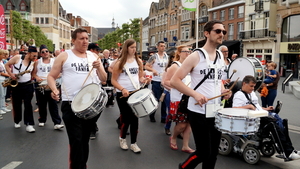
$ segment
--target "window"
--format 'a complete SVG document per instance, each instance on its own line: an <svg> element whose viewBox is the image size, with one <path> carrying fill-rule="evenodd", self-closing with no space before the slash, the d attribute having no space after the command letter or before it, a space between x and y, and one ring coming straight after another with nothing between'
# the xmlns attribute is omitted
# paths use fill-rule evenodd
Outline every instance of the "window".
<svg viewBox="0 0 300 169"><path fill-rule="evenodd" d="M45 24L49 24L49 18L45 18Z"/></svg>
<svg viewBox="0 0 300 169"><path fill-rule="evenodd" d="M185 21L190 20L190 11L186 10L182 10L182 21Z"/></svg>
<svg viewBox="0 0 300 169"><path fill-rule="evenodd" d="M249 49L248 48L247 53L254 53L254 49Z"/></svg>
<svg viewBox="0 0 300 169"><path fill-rule="evenodd" d="M189 38L189 27L182 27L182 35L181 39L184 40L188 40Z"/></svg>
<svg viewBox="0 0 300 169"><path fill-rule="evenodd" d="M6 7L7 10L14 10L12 8L12 4L9 0L9 2L7 2Z"/></svg>
<svg viewBox="0 0 300 169"><path fill-rule="evenodd" d="M213 12L213 20L216 20L217 18L217 12Z"/></svg>
<svg viewBox="0 0 300 169"><path fill-rule="evenodd" d="M228 26L229 30L228 35L228 40L233 40L234 39L233 35L234 37L234 25L233 24L229 24Z"/></svg>
<svg viewBox="0 0 300 169"><path fill-rule="evenodd" d="M21 2L20 7L20 11L26 11L26 4L23 2Z"/></svg>
<svg viewBox="0 0 300 169"><path fill-rule="evenodd" d="M204 38L204 32L203 34L204 30L204 25L203 24L199 26L199 38Z"/></svg>
<svg viewBox="0 0 300 169"><path fill-rule="evenodd" d="M265 19L264 23L265 22L264 24L266 29L267 28L269 27L269 12L264 12Z"/></svg>
<svg viewBox="0 0 300 169"><path fill-rule="evenodd" d="M251 32L250 33L250 37L255 37L255 15L254 14L249 16L250 20L250 28Z"/></svg>
<svg viewBox="0 0 300 169"><path fill-rule="evenodd" d="M44 24L44 18L40 18L40 24Z"/></svg>
<svg viewBox="0 0 300 169"><path fill-rule="evenodd" d="M272 49L264 49L264 53L272 53Z"/></svg>
<svg viewBox="0 0 300 169"><path fill-rule="evenodd" d="M297 15L293 15L283 19L282 26L282 30L281 34L282 42L293 42L300 41L299 29L300 25L299 19L300 21L300 16L299 14Z"/></svg>
<svg viewBox="0 0 300 169"><path fill-rule="evenodd" d="M239 6L238 9L238 18L243 18L244 16L244 6Z"/></svg>
<svg viewBox="0 0 300 169"><path fill-rule="evenodd" d="M243 22L239 22L238 25L238 35L240 35L240 32L244 30L244 23Z"/></svg>
<svg viewBox="0 0 300 169"><path fill-rule="evenodd" d="M6 27L6 33L9 33L10 31L10 26L9 19L5 19Z"/></svg>
<svg viewBox="0 0 300 169"><path fill-rule="evenodd" d="M234 8L230 8L229 11L229 17L228 15L229 18L227 19L231 20L234 19Z"/></svg>
<svg viewBox="0 0 300 169"><path fill-rule="evenodd" d="M39 18L36 18L35 21L36 24L39 24Z"/></svg>
<svg viewBox="0 0 300 169"><path fill-rule="evenodd" d="M220 20L223 21L225 20L225 10L222 10L220 16Z"/></svg>
<svg viewBox="0 0 300 169"><path fill-rule="evenodd" d="M200 16L201 17L206 17L207 15L207 7L206 6L202 6L201 9L200 13L201 11Z"/></svg>
<svg viewBox="0 0 300 169"><path fill-rule="evenodd" d="M263 50L261 49L256 49L256 53L262 53Z"/></svg>

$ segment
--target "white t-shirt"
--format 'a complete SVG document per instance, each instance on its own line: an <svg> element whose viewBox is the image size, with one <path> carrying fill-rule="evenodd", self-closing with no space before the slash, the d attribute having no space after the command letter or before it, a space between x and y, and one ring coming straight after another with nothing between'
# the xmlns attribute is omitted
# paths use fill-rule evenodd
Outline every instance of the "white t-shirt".
<svg viewBox="0 0 300 169"><path fill-rule="evenodd" d="M68 57L63 65L62 72L62 100L65 101L72 101L76 94L80 91L82 87L87 85L91 83L95 83L99 84L100 82L96 72L96 69L93 69L91 74L88 76L89 73L92 68L92 63L97 59L92 52L88 51L85 53L87 53L87 57L85 58L81 58L75 55L72 51L73 50L66 50ZM83 84L86 78L88 78L87 79L84 85Z"/></svg>
<svg viewBox="0 0 300 169"><path fill-rule="evenodd" d="M43 59L41 57L38 61L37 70L37 75L44 80L46 80L47 77L53 65L55 59L54 58L50 58L50 63L43 63Z"/></svg>
<svg viewBox="0 0 300 169"><path fill-rule="evenodd" d="M221 94L222 81L221 80L223 71L224 71L224 64L223 55L218 51L220 55L220 58L218 54L216 57L217 57L216 65L220 65L223 66L222 68L218 70L216 74L212 71L209 76L196 90L197 92L202 94L203 95L207 98L211 98L215 96L217 96ZM200 84L199 83L206 75L210 70L208 67L206 59L210 57L208 56L204 57L202 53L198 51L200 61L194 68L190 74L191 78L191 84L190 88L194 89L196 85ZM188 109L191 111L202 114L205 114L205 105L202 106L202 108L199 104L197 105L194 104L198 102L192 97L189 97L188 105ZM208 104L214 104L216 100L211 100L206 103ZM218 77L217 83L218 85L216 87L215 82L215 75L219 76ZM210 64L214 64L214 61L209 60ZM220 104L221 100L220 98L216 98L218 99L218 103Z"/></svg>
<svg viewBox="0 0 300 169"><path fill-rule="evenodd" d="M234 94L232 107L240 107L245 106L250 104L249 100L247 99L245 95L242 91L239 91ZM263 110L261 106L260 106L258 102L258 98L255 93L254 91L249 94L247 94L252 102L255 106L257 108L256 111L260 111Z"/></svg>
<svg viewBox="0 0 300 169"><path fill-rule="evenodd" d="M163 73L165 72L165 69L168 63L168 56L165 52L163 57L161 60L160 58L158 54L158 53L155 54L151 57L155 57L155 63L154 61L153 66L152 68L158 72L158 76L153 76L153 80L152 78L153 81L161 82Z"/></svg>
<svg viewBox="0 0 300 169"><path fill-rule="evenodd" d="M132 63L128 63L128 61L125 65L131 75L133 82L132 84L131 80L127 74L125 69L124 66L121 74L120 72L119 78L118 76L117 82L124 88L129 91L132 91L137 90L133 84L134 82L137 87L139 86L139 66L136 60L135 59ZM117 92L121 92L121 91L117 89Z"/></svg>

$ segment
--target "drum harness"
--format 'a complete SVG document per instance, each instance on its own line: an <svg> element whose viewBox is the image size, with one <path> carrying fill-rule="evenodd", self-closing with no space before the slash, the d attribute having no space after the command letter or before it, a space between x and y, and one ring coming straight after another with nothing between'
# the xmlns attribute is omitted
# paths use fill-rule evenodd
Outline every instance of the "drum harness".
<svg viewBox="0 0 300 169"><path fill-rule="evenodd" d="M218 69L220 69L225 66L224 57L223 59L223 55L218 49L216 52L216 56L215 60L213 64L210 64L210 62L209 58L206 58L206 56L209 56L207 52L203 48L199 48L194 50L194 51L198 51L201 52L206 60L208 67L209 69L210 67L210 70L214 69L214 77L215 91L215 95L218 95L217 90L218 90L218 86L220 85L218 81L218 77L217 72L218 74ZM218 99L214 99L214 107L215 111L218 107L221 107L217 105L221 105L218 103ZM219 56L221 63L222 64L216 64L217 59Z"/></svg>

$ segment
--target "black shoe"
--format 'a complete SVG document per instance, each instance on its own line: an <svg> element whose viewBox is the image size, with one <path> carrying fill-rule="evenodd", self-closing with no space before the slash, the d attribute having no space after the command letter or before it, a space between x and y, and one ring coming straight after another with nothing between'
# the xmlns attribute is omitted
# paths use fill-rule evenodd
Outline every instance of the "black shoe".
<svg viewBox="0 0 300 169"><path fill-rule="evenodd" d="M171 133L169 129L165 129L165 134L169 136L170 134L171 136Z"/></svg>
<svg viewBox="0 0 300 169"><path fill-rule="evenodd" d="M90 140L92 140L96 139L96 133L95 132L91 132L90 136Z"/></svg>
<svg viewBox="0 0 300 169"><path fill-rule="evenodd" d="M150 118L150 122L156 122L155 118Z"/></svg>
<svg viewBox="0 0 300 169"><path fill-rule="evenodd" d="M127 131L126 135L130 135L129 131L128 133Z"/></svg>

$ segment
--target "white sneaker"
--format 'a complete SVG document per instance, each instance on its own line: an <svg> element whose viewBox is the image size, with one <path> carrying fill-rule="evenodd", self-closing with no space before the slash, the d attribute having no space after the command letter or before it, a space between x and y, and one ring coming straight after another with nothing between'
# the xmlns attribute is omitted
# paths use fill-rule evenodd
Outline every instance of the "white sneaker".
<svg viewBox="0 0 300 169"><path fill-rule="evenodd" d="M20 122L19 123L15 123L15 125L14 125L16 129L17 129L21 127Z"/></svg>
<svg viewBox="0 0 300 169"><path fill-rule="evenodd" d="M32 125L27 125L26 130L27 132L31 133L35 132L35 130Z"/></svg>
<svg viewBox="0 0 300 169"><path fill-rule="evenodd" d="M6 111L2 110L0 110L0 114L6 114Z"/></svg>
<svg viewBox="0 0 300 169"><path fill-rule="evenodd" d="M5 108L1 109L6 112L10 112L12 110Z"/></svg>
<svg viewBox="0 0 300 169"><path fill-rule="evenodd" d="M120 145L121 149L126 150L128 150L128 148L127 144L126 139L119 138Z"/></svg>
<svg viewBox="0 0 300 169"><path fill-rule="evenodd" d="M289 159L294 160L299 160L300 159L300 155L296 154L294 151L290 154Z"/></svg>
<svg viewBox="0 0 300 169"><path fill-rule="evenodd" d="M141 151L141 150L137 145L136 143L132 144L131 143L130 149L135 153L140 153Z"/></svg>
<svg viewBox="0 0 300 169"><path fill-rule="evenodd" d="M64 125L59 124L55 124L57 125L54 125L54 129L56 130L60 130L60 129L64 128Z"/></svg>
<svg viewBox="0 0 300 169"><path fill-rule="evenodd" d="M0 114L0 120L4 119L3 118L2 114L1 116Z"/></svg>
<svg viewBox="0 0 300 169"><path fill-rule="evenodd" d="M296 150L294 150L295 153L299 155L300 155L300 151Z"/></svg>
<svg viewBox="0 0 300 169"><path fill-rule="evenodd" d="M39 127L44 127L45 123L39 123Z"/></svg>

